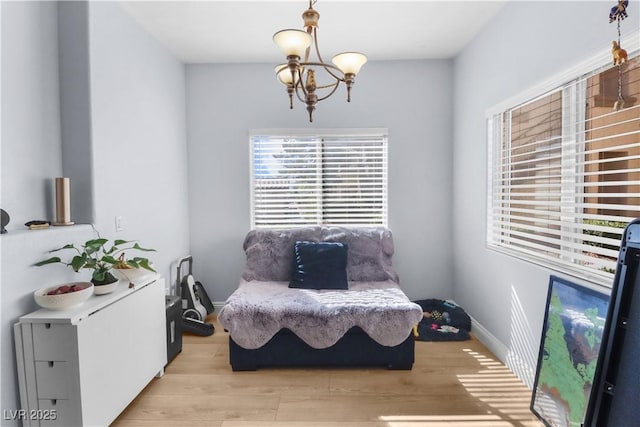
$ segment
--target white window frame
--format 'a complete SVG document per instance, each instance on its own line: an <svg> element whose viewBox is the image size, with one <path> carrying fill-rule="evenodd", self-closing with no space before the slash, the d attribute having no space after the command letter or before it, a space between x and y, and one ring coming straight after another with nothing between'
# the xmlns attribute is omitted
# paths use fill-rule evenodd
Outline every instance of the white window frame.
<svg viewBox="0 0 640 427"><path fill-rule="evenodd" d="M611 67L611 52L607 49L579 64L492 107L486 111L488 148L487 155L487 181L486 242L487 248L536 264L608 287L612 284L613 274L579 266L574 261L581 253L578 240L572 230L566 230L565 223L570 224L576 217L576 194L571 192L577 188L573 179L581 179L581 174L576 165L584 150L584 132L575 131L577 125L585 123L584 110L578 107L584 100L585 92L583 88L587 77L606 70ZM563 94L563 113L562 152L561 169L565 171L576 171L577 173L562 173L561 187L562 191L561 200L571 203L561 203L561 211L562 223L560 243L562 247L562 256L558 259L552 259L524 252L512 246L496 241L494 191L495 168L505 166L500 162L502 126L501 114L535 99L547 95L556 90L561 90ZM622 40L622 46L640 46L640 29ZM637 56L639 48L629 51L629 58ZM565 120L565 117L573 117L575 120Z"/></svg>
<svg viewBox="0 0 640 427"><path fill-rule="evenodd" d="M314 225L369 226L388 226L388 128L367 128L365 129L255 129L250 131L249 135L250 157L250 211L251 228L283 228ZM365 220L361 221L351 218L346 219L343 224L337 219L331 219L326 224L322 218L326 218L327 207L322 206L323 192L322 186L323 180L323 167L322 160L317 163L315 182L317 186L315 193L317 194L316 220L303 223L298 222L288 223L278 219L273 223L257 220L257 212L265 208L260 206L256 199L259 195L256 186L256 153L254 153L254 138L265 137L269 138L314 139L318 140L309 144L317 143L317 159L322 159L323 139L333 140L341 138L357 140L371 138L381 141L380 154L382 161L380 175L380 191L374 196L381 202L382 206L380 210L370 216L380 218L374 222L364 214ZM345 202L345 206L349 206L349 202Z"/></svg>

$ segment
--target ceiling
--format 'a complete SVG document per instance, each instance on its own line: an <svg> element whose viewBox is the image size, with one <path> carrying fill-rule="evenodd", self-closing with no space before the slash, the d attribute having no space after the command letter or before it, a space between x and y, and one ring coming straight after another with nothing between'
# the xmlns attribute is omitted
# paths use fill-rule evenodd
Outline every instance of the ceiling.
<svg viewBox="0 0 640 427"><path fill-rule="evenodd" d="M370 1L319 0L313 7L320 13L318 36L320 52L326 62L334 55L343 51L361 51L371 60L391 60L453 57L471 41L504 4L507 0L491 1L420 0ZM287 28L303 28L301 14L310 4L304 0L262 1L225 0L164 1L120 1L124 8L150 33L168 48L177 58L186 63L245 63L249 62L272 63L283 61L282 54L272 40L274 32Z"/></svg>

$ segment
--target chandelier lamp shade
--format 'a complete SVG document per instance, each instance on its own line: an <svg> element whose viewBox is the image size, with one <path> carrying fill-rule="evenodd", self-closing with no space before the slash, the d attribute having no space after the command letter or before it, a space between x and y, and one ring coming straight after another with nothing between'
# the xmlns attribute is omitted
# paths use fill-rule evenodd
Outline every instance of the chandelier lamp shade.
<svg viewBox="0 0 640 427"><path fill-rule="evenodd" d="M309 121L313 123L313 113L318 102L326 99L333 95L341 83L346 84L347 102L350 102L351 92L356 76L363 65L367 62L367 58L364 54L356 52L345 52L335 55L332 59L332 63L326 63L322 58L319 51L317 33L319 13L312 8L317 0L310 0L308 9L302 14L305 30L293 29L286 29L276 32L273 37L274 42L280 47L286 56L286 62L275 67L277 79L286 86L289 99L289 105L292 110L294 93L301 102L305 103L309 116ZM313 48L317 61L311 61L310 56Z"/></svg>

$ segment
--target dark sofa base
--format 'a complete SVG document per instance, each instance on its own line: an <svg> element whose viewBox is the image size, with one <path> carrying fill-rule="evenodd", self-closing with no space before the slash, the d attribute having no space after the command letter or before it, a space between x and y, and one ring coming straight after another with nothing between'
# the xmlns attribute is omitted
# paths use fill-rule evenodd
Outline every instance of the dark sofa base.
<svg viewBox="0 0 640 427"><path fill-rule="evenodd" d="M389 347L378 344L359 328L354 326L338 342L329 348L321 349L315 349L309 346L292 332L286 329L280 331L268 342L263 346L257 349L249 350L241 347L229 336L230 361L233 371L247 371L256 370L261 367L278 367L355 366L366 367L377 366L395 370L411 370L414 362L414 350L415 342L412 334L402 343L393 347Z"/></svg>

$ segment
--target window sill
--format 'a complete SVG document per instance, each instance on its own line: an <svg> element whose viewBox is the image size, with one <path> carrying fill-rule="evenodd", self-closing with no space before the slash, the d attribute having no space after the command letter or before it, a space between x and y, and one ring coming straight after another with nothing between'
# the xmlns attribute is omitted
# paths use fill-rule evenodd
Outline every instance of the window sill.
<svg viewBox="0 0 640 427"><path fill-rule="evenodd" d="M486 248L492 251L506 255L522 261L530 263L534 265L584 281L598 288L605 289L608 293L611 289L613 284L613 277L609 277L604 275L599 275L595 272L565 264L540 259L517 252L503 247L487 244Z"/></svg>

